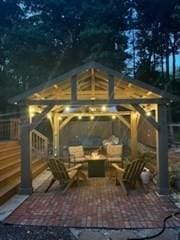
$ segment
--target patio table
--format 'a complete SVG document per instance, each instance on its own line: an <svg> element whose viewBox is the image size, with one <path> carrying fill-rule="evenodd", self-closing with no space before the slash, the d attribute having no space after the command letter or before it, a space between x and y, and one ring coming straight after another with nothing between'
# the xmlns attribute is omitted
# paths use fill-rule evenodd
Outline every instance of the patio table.
<svg viewBox="0 0 180 240"><path fill-rule="evenodd" d="M107 159L106 160L106 156L102 155L92 156L94 155L90 155L86 156L86 157L88 164L88 177L105 177L105 163Z"/></svg>

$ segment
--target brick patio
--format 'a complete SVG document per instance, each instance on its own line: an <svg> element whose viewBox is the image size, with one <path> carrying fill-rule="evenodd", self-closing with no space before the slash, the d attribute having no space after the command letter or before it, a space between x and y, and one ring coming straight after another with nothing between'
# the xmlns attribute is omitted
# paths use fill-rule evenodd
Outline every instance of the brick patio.
<svg viewBox="0 0 180 240"><path fill-rule="evenodd" d="M47 184L47 182L33 194L17 209L6 219L5 223L10 223L36 225L50 225L57 226L80 227L116 228L158 228L162 226L163 218L172 213L178 210L170 200L166 197L159 197L155 192L151 191L147 193L139 190L134 191L130 191L129 196L124 196L119 186L115 186L113 182L106 178L92 178L87 181L89 182L80 183L80 187L74 186L69 189L65 195L62 195L56 183L47 194L43 192L43 191ZM168 227L180 227L180 219L170 219L168 222Z"/></svg>

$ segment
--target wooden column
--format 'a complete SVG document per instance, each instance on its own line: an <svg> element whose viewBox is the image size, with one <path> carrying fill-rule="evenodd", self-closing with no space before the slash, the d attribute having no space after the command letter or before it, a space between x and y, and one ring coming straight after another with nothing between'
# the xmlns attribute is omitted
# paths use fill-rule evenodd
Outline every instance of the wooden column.
<svg viewBox="0 0 180 240"><path fill-rule="evenodd" d="M71 100L76 101L77 99L77 80L75 74L73 77L72 75L71 82Z"/></svg>
<svg viewBox="0 0 180 240"><path fill-rule="evenodd" d="M30 194L33 192L32 183L32 179L31 160L31 145L30 147L31 141L31 133L29 128L30 120L29 114L28 107L22 107L21 114L21 123L20 132L21 152L21 179L20 190L20 194Z"/></svg>
<svg viewBox="0 0 180 240"><path fill-rule="evenodd" d="M137 112L132 111L131 114L130 124L131 130L131 156L132 160L136 159L137 158L138 142L137 136L138 138L137 131L137 114L138 116Z"/></svg>
<svg viewBox="0 0 180 240"><path fill-rule="evenodd" d="M169 190L168 192L168 132L167 113L167 108L165 104L159 104L157 108L157 119L159 123L159 131L157 131L157 144L156 142L157 148L157 158L158 176L158 190L159 194L164 195L168 194Z"/></svg>
<svg viewBox="0 0 180 240"><path fill-rule="evenodd" d="M109 100L113 100L114 98L114 77L111 75L109 75L108 78L108 94Z"/></svg>
<svg viewBox="0 0 180 240"><path fill-rule="evenodd" d="M53 126L52 124L53 130L53 154L55 157L59 157L60 156L59 141L59 130L60 132L59 126L59 122L58 115L56 112L53 116Z"/></svg>

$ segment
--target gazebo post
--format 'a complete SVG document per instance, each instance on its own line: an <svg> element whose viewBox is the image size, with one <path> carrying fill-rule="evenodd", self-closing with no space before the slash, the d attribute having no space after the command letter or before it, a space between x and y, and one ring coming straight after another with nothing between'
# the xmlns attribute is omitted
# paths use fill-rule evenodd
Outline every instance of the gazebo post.
<svg viewBox="0 0 180 240"><path fill-rule="evenodd" d="M132 159L136 159L137 157L137 150L138 146L137 141L138 143L137 138L137 112L131 111L131 113L130 118L131 116L130 122L131 138L131 157Z"/></svg>
<svg viewBox="0 0 180 240"><path fill-rule="evenodd" d="M168 134L167 115L167 108L165 104L159 104L157 108L157 116L159 124L159 131L157 131L157 156L158 176L158 193L162 195L166 195L169 193L168 188Z"/></svg>
<svg viewBox="0 0 180 240"><path fill-rule="evenodd" d="M32 181L31 159L31 145L30 147L31 141L31 134L29 126L30 122L30 118L28 108L28 106L23 106L21 110L21 124L20 128L21 152L21 179L20 190L20 194L30 194L33 192Z"/></svg>
<svg viewBox="0 0 180 240"><path fill-rule="evenodd" d="M59 130L60 132L59 126L59 122L58 115L56 112L53 117L53 125L52 123L53 129L53 154L55 157L59 157Z"/></svg>

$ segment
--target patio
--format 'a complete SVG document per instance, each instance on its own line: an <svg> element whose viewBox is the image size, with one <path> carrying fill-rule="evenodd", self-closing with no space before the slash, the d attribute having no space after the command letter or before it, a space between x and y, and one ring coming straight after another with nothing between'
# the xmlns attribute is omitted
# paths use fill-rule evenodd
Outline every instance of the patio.
<svg viewBox="0 0 180 240"><path fill-rule="evenodd" d="M44 182L30 197L5 220L5 223L29 225L38 225L53 226L87 228L128 229L140 228L142 229L153 228L157 229L162 227L163 220L166 216L175 212L179 209L172 203L169 197L165 196L161 197L156 194L152 187L146 193L139 188L130 192L128 197L124 195L120 187L115 185L114 183L107 178L91 178L86 182L81 182L79 187L74 185L68 190L66 194L62 195L59 188L58 183L51 188L48 193L44 193L44 190L49 182L49 179ZM180 219L171 218L167 223L167 227L180 227Z"/></svg>

